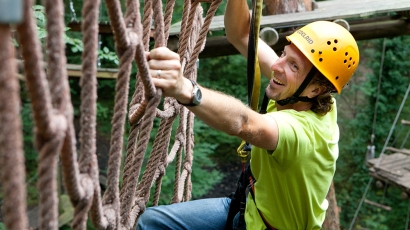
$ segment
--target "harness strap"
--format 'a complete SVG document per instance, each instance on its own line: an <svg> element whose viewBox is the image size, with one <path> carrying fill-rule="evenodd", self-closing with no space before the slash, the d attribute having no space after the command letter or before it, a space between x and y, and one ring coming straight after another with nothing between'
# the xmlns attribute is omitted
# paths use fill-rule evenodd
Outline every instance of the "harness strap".
<svg viewBox="0 0 410 230"><path fill-rule="evenodd" d="M255 197L254 184L256 181L251 171L250 165L248 165L245 171L242 172L238 181L237 184L238 185L235 193L231 194L230 198L232 199L229 211L226 225L225 230L230 230L234 229L233 226L233 220L236 214L240 211L238 226L241 227L245 226L245 221L244 214L246 203L246 189L248 188L257 209L265 225L267 230L277 230L269 224L261 212L257 207Z"/></svg>
<svg viewBox="0 0 410 230"><path fill-rule="evenodd" d="M291 97L284 99L276 101L278 104L283 106L289 104L294 104L298 102L298 101L309 102L310 102L314 99L304 96L299 96L305 89L311 81L317 72L317 71L316 67L313 66L306 77L297 90Z"/></svg>
<svg viewBox="0 0 410 230"><path fill-rule="evenodd" d="M249 191L255 204L255 206L259 213L264 223L267 228L267 230L275 230L277 229L272 226L271 226L265 218L262 213L257 207L255 197L254 184L256 181L256 180L253 175L251 171L250 166L246 169L250 171L248 172L249 178L248 176L249 183L249 187L250 187Z"/></svg>

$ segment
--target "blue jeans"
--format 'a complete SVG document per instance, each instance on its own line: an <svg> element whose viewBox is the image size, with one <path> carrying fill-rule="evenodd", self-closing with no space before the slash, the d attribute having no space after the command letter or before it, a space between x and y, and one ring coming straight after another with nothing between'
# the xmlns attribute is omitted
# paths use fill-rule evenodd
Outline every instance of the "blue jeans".
<svg viewBox="0 0 410 230"><path fill-rule="evenodd" d="M149 207L140 217L138 221L137 230L157 230L170 229L174 230L178 229L195 230L201 230L205 229L210 230L212 229L217 230L224 230L225 228L227 218L231 201L231 198L211 198L209 199L204 199L178 203L169 205L164 205L153 207Z"/></svg>

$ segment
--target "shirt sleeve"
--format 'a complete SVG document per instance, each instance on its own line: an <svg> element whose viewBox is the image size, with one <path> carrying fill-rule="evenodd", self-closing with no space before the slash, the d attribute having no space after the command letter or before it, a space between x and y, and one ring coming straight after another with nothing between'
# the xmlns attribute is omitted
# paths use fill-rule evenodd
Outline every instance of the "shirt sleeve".
<svg viewBox="0 0 410 230"><path fill-rule="evenodd" d="M278 127L278 141L277 148L272 153L272 155L275 159L282 167L285 170L290 167L295 163L299 161L305 155L312 151L311 140L314 140L314 137L311 137L312 133L312 127L304 113L298 112L291 110L284 111L280 111L269 113L269 115L275 119L277 123Z"/></svg>

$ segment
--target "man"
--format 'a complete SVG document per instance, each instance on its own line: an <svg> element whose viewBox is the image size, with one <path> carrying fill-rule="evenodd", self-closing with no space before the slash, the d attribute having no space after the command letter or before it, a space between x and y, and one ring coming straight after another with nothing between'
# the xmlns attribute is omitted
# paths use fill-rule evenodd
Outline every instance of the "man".
<svg viewBox="0 0 410 230"><path fill-rule="evenodd" d="M335 23L322 21L308 24L286 38L291 43L285 47L280 57L267 45L263 41L259 41L258 53L261 70L264 76L270 76L270 81L266 89L266 95L271 99L267 114L262 115L252 110L235 98L200 86L182 76L179 56L166 48L159 48L151 51L148 58L151 73L155 86L163 89L164 96L173 97L183 104L200 119L213 128L238 137L252 144L251 169L256 181L253 186L254 196L249 195L246 203L245 220L247 229L320 229L323 223L328 205L326 198L335 170L335 165L338 154L338 145L339 133L335 100L331 95L332 91L339 93L353 74L359 62L359 52L356 42L349 32ZM231 201L230 198L213 198L150 208L140 217L137 229L224 229ZM229 0L225 15L226 32L228 40L246 57L249 28L249 10L245 0ZM198 87L202 94L202 98L198 98ZM235 218L234 227L239 221Z"/></svg>

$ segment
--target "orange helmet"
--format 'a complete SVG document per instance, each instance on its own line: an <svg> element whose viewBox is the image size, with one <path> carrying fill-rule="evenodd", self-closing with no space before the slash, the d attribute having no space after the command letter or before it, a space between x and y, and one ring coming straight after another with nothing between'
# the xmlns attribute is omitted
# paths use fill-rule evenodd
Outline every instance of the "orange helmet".
<svg viewBox="0 0 410 230"><path fill-rule="evenodd" d="M340 25L332 22L324 21L316 21L301 28L286 38L298 48L310 61L334 86L339 94L344 86L345 86L353 74L357 67L359 62L359 50L356 42L350 32Z"/></svg>

